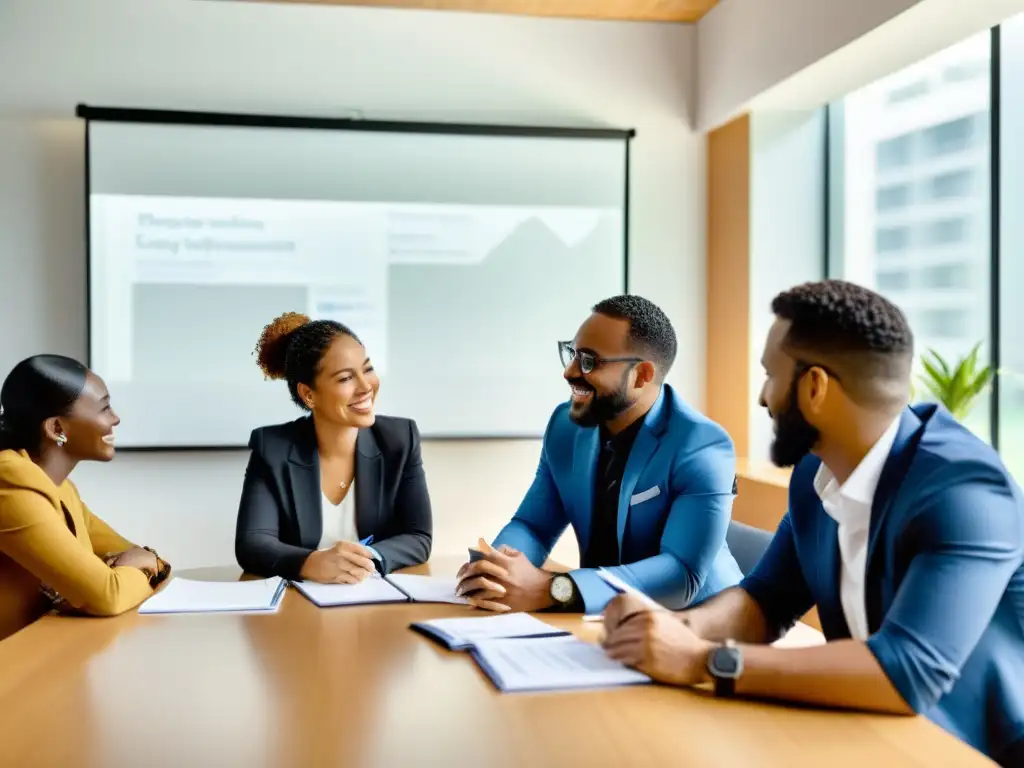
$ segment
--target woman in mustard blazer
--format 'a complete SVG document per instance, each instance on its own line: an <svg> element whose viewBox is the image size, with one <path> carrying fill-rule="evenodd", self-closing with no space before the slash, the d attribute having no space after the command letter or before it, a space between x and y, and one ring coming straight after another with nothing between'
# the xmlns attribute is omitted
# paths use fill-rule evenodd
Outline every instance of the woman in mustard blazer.
<svg viewBox="0 0 1024 768"><path fill-rule="evenodd" d="M78 361L55 355L36 355L17 364L0 388L0 641L53 609L105 616L120 614L148 598L171 569L150 550L140 548L125 540L88 509L68 477L80 460L110 461L114 456L114 429L119 423L104 382Z"/></svg>

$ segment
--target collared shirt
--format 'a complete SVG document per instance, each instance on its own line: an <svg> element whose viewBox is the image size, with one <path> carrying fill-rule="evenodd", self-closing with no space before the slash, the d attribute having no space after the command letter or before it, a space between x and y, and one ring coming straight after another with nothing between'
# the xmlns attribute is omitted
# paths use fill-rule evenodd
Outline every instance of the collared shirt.
<svg viewBox="0 0 1024 768"><path fill-rule="evenodd" d="M840 485L830 470L822 463L815 476L814 487L826 511L838 524L838 542L842 566L840 576L840 596L847 624L852 638L865 641L869 636L865 597L866 558L873 501L882 472L898 433L901 418L897 417L873 446L844 483Z"/></svg>
<svg viewBox="0 0 1024 768"><path fill-rule="evenodd" d="M581 564L585 568L607 567L621 564L617 529L620 488L628 457L636 437L643 425L645 418L640 418L619 433L613 436L602 427L600 436L601 446L595 478L595 490L589 542Z"/></svg>

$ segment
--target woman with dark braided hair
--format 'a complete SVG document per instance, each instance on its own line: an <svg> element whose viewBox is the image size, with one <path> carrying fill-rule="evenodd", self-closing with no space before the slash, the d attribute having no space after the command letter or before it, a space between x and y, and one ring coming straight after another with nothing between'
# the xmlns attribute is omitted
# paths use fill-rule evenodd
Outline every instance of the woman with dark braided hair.
<svg viewBox="0 0 1024 768"><path fill-rule="evenodd" d="M250 441L251 454L244 481L236 530L236 559L247 573L328 583L357 583L373 573L384 573L427 561L432 547L432 515L416 425L412 420L375 415L375 404L380 382L364 347L352 331L334 320L312 320L298 313L285 313L266 326L256 346L258 364L267 378L285 380L293 403L309 414L294 421L253 430Z"/></svg>
<svg viewBox="0 0 1024 768"><path fill-rule="evenodd" d="M171 568L153 553L122 538L86 507L68 476L80 461L110 461L114 456L114 428L121 422L112 409L105 382L79 362L59 355L36 355L17 364L0 388L0 640L51 610L74 611L100 616L116 615L134 607L152 594L154 588L168 575Z"/></svg>

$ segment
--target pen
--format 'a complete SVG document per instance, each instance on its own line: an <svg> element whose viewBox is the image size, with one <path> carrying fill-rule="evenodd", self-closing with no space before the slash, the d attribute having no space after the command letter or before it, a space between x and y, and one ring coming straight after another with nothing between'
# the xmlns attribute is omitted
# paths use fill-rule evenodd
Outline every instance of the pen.
<svg viewBox="0 0 1024 768"><path fill-rule="evenodd" d="M373 543L374 537L371 533L371 535L363 539L359 542L361 546L369 546Z"/></svg>

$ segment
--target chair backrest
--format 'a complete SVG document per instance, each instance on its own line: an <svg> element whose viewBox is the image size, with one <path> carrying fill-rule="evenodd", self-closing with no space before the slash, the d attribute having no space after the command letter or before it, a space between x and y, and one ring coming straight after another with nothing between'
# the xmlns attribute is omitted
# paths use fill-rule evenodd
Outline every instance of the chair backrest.
<svg viewBox="0 0 1024 768"><path fill-rule="evenodd" d="M774 534L733 520L730 524L727 533L727 543L742 572L745 576L751 572L764 553Z"/></svg>

